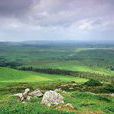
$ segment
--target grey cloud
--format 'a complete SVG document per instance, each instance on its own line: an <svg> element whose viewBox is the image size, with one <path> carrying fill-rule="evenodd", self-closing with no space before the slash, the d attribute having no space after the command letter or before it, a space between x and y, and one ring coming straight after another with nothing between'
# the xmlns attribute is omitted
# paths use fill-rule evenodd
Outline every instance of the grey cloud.
<svg viewBox="0 0 114 114"><path fill-rule="evenodd" d="M8 23L8 19L12 20L11 19L11 18L15 20L15 18L22 23L27 24L29 24L37 26L69 26L77 21L83 20L85 19L89 19L93 18L97 20L94 24L101 25L101 20L97 19L100 18L104 18L104 22L106 17L110 17L110 19L112 19L114 18L113 9L114 11L113 3L114 5L114 0L0 0L0 18L4 17L5 18L3 22L5 23L5 19ZM109 19L108 21L110 21ZM2 22L1 23L2 25Z"/></svg>
<svg viewBox="0 0 114 114"><path fill-rule="evenodd" d="M34 6L31 12L33 13L31 14L30 15L30 21L36 24L43 26L59 26L69 25L75 22L76 21L82 20L87 18L93 18L93 17L97 19L97 18L102 17L114 17L113 13L112 13L114 8L112 6L113 3L112 0L108 0L108 3L107 0L85 0L87 1L81 0L40 0L40 2Z"/></svg>
<svg viewBox="0 0 114 114"><path fill-rule="evenodd" d="M0 15L3 16L7 16L5 17L10 16L8 17L16 16L20 15L20 16L26 13L30 10L30 8L33 4L34 2L31 0L0 0Z"/></svg>

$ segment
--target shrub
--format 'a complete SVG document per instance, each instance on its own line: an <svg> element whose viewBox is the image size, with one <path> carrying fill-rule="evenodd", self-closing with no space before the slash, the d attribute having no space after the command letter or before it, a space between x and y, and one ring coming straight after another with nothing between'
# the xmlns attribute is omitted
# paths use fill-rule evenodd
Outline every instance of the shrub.
<svg viewBox="0 0 114 114"><path fill-rule="evenodd" d="M91 79L90 80L84 83L84 85L89 86L101 86L102 84L100 81Z"/></svg>
<svg viewBox="0 0 114 114"><path fill-rule="evenodd" d="M103 89L105 92L110 93L114 93L114 84L107 84Z"/></svg>

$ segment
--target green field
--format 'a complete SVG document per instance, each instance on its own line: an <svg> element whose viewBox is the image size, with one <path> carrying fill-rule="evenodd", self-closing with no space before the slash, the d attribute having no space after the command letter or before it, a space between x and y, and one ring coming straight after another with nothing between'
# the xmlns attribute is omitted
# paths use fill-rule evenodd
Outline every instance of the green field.
<svg viewBox="0 0 114 114"><path fill-rule="evenodd" d="M83 46L82 44L65 44L61 45L61 44L52 45L50 44L34 45L20 44L16 45L7 44L7 43L3 45L0 45L0 61L15 61L23 64L23 66L31 66L41 68L48 68L63 69L77 71L91 72L95 72L106 75L110 75L112 76L114 75L114 71L110 68L114 66L114 50L113 45L93 45L87 44Z"/></svg>
<svg viewBox="0 0 114 114"><path fill-rule="evenodd" d="M36 99L34 99L30 102L26 104L21 104L23 103L18 102L16 98L12 96L12 94L23 91L24 89L28 87L32 89L40 88L43 89L54 89L61 84L71 83L69 82L74 81L75 81L76 84L82 84L85 82L87 82L87 79L59 75L53 75L45 74L30 72L18 71L13 69L7 68L0 68L0 96L1 94L0 103L0 113L6 114L9 113L20 114L22 113L27 114L25 113L29 114L34 113L32 114L37 114L37 112L41 113L46 113L46 112L50 114L50 113L55 114L55 113L59 114L60 113L66 114L68 113L58 111L52 108L48 109L40 104L41 99L40 98ZM96 113L106 113L113 114L113 111L114 99L112 99L112 98L100 95L93 95L90 93L76 91L72 91L64 94L62 93L65 99L65 103L66 102L72 103L75 108L77 109L76 112L80 114L80 113L84 113L86 112L88 114L91 112Z"/></svg>
<svg viewBox="0 0 114 114"><path fill-rule="evenodd" d="M73 81L77 82L78 83L82 83L87 81L87 79L80 78L76 77L72 77L60 75L56 75L44 74L39 73L29 72L20 71L8 68L0 68L0 82L7 82L5 83L14 82L38 82L51 81L55 81L55 80L59 82L60 81L66 82Z"/></svg>
<svg viewBox="0 0 114 114"><path fill-rule="evenodd" d="M101 44L103 45L95 44L81 44L69 43L51 44L47 43L41 44L11 43L0 43L0 114L76 114L114 114L114 97L110 97L110 93L114 93L114 45L110 44ZM55 109L54 107L48 108L40 104L41 98L37 98L33 99L27 103L23 104L20 102L12 95L19 92L23 92L27 88L34 90L38 88L45 91L49 90L53 90L61 86L66 84L70 84L68 85L76 84L72 91L67 87L62 89L67 93L61 93L64 97L66 103L71 103L75 108L75 112L68 112L64 109L60 111ZM90 80L89 76L94 79L101 82L103 84L100 86L88 86L84 84ZM19 68L23 68L27 68L32 67L33 69L25 71L23 70L19 70ZM35 69L40 69L44 72L40 72L33 70ZM79 74L71 75L72 71ZM71 71L71 74L66 74ZM110 81L104 79L110 79ZM50 71L51 68L51 73Z"/></svg>

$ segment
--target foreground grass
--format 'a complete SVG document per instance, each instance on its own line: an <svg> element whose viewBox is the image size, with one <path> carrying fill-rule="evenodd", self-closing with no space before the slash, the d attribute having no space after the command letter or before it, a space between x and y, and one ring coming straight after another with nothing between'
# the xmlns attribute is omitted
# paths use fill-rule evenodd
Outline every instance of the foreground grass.
<svg viewBox="0 0 114 114"><path fill-rule="evenodd" d="M70 93L69 94L65 99L66 99L66 101L71 103L76 107L79 112L85 114L87 111L88 113L89 114L90 112L94 112L94 114L113 114L114 110L113 106L114 104L114 99L109 98L99 95L95 95L90 93L82 92L72 92Z"/></svg>
<svg viewBox="0 0 114 114"><path fill-rule="evenodd" d="M60 93L64 96L65 102L66 103L71 103L75 108L76 112L65 112L68 110L64 109L60 111L59 110L55 110L55 108L51 107L52 108L47 108L47 107L40 104L41 100L41 98L34 98L30 101L24 104L23 104L20 102L14 97L12 95L19 92L23 92L25 88L29 88L32 90L39 88L43 90L53 90L55 89L62 84L67 84L75 81L78 84L82 84L88 80L86 79L74 77L70 77L61 75L56 75L44 74L40 73L28 72L20 71L8 68L0 68L0 114L113 114L114 112L114 107L113 109L114 103L114 98L109 97L102 95L95 95L90 93L75 91L77 90L64 93Z"/></svg>
<svg viewBox="0 0 114 114"><path fill-rule="evenodd" d="M67 112L62 112L49 108L46 107L40 104L41 99L32 99L31 101L24 104L20 103L22 102L16 101L18 100L14 98L9 96L4 96L5 101L4 99L2 103L2 101L0 101L0 114L70 114Z"/></svg>
<svg viewBox="0 0 114 114"><path fill-rule="evenodd" d="M63 109L63 111L55 110L55 108L53 107L48 108L48 107L41 105L41 98L34 98L30 101L24 104L20 102L14 97L10 96L12 95L7 95L1 96L0 101L0 114L113 114L114 112L114 107L113 109L114 103L114 99L112 98L99 95L95 95L90 93L82 92L68 92L66 93L60 93L64 96L65 102L66 103L71 103L74 107L76 111L75 113L73 112L67 112L67 109Z"/></svg>

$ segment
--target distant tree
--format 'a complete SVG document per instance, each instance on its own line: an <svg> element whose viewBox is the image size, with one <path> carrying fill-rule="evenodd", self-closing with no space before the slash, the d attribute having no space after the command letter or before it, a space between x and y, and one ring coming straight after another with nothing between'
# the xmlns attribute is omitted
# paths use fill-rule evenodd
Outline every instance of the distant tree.
<svg viewBox="0 0 114 114"><path fill-rule="evenodd" d="M0 67L7 67L16 68L17 66L21 66L23 64L15 61L9 61L6 59L1 57L0 60Z"/></svg>

